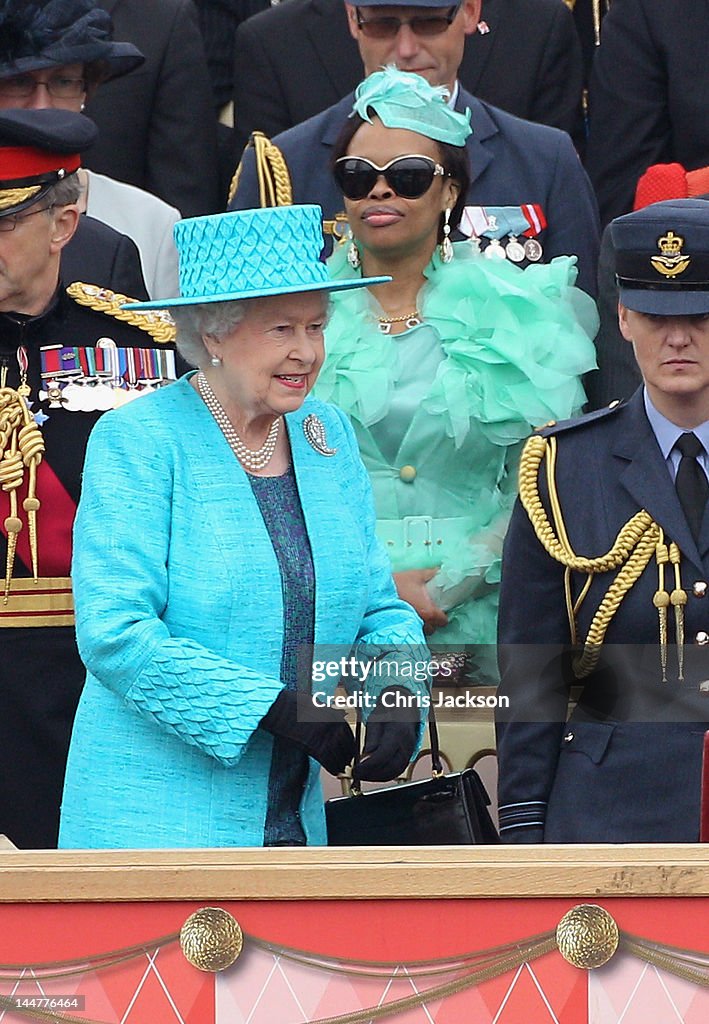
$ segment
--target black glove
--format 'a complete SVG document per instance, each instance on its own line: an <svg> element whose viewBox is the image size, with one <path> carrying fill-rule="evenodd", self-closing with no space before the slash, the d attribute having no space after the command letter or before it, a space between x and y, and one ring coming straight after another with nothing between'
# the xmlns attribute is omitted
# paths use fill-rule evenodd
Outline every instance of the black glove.
<svg viewBox="0 0 709 1024"><path fill-rule="evenodd" d="M282 690L269 710L260 723L261 727L273 735L286 739L315 759L331 774L337 775L352 761L355 751L354 735L342 711L332 708L318 709L318 721L303 721L304 714L299 714L298 694L294 691ZM313 715L312 705L309 700L302 705Z"/></svg>
<svg viewBox="0 0 709 1024"><path fill-rule="evenodd" d="M410 705L411 693L403 687L391 686L383 690L377 703L370 715L366 727L364 748L358 774L362 781L387 781L398 777L407 767L415 750L419 731L419 719L412 720L413 711ZM405 696L400 706L387 707L382 704L383 694L397 694Z"/></svg>

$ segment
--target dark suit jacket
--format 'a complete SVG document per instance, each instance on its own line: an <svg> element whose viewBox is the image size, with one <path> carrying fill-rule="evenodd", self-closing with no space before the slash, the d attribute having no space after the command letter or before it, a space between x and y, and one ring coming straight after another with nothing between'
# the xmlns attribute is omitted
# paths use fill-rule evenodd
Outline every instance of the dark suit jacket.
<svg viewBox="0 0 709 1024"><path fill-rule="evenodd" d="M98 285L145 302L149 298L143 276L138 249L132 239L90 216L82 215L76 233L61 253L61 277L67 284L77 281Z"/></svg>
<svg viewBox="0 0 709 1024"><path fill-rule="evenodd" d="M601 44L595 56L590 89L590 132L586 156L586 165L597 192L603 223L631 209L638 179L652 163L680 162L687 170L709 165L709 0L625 0L613 3L603 21Z"/></svg>
<svg viewBox="0 0 709 1024"><path fill-rule="evenodd" d="M556 481L562 514L573 550L580 555L595 557L609 552L622 525L644 507L681 551L681 582L689 597L685 610L684 682L679 681L675 622L672 607L668 617L667 682L662 682L658 612L652 601L658 586L658 567L654 556L619 606L608 627L598 669L588 676L572 718L565 724L569 688L558 649L569 644L570 631L564 596L564 566L547 555L519 501L515 509L504 546L499 621L501 693L510 697L510 711L498 713L500 824L530 825L502 830L503 839L512 842L693 842L698 840L702 741L709 717L705 695L698 691L700 681L709 678L709 648L695 645L696 632L709 629L709 608L691 592L693 583L709 577L709 514L706 510L699 546L694 541L638 390L627 404L545 431L557 435ZM585 638L592 616L616 574L612 571L596 575L579 614L579 637ZM539 473L541 497L550 516L544 464ZM572 573L572 600L576 599L587 576ZM674 570L666 568L665 589L674 589ZM545 827L531 825L546 818Z"/></svg>
<svg viewBox="0 0 709 1024"><path fill-rule="evenodd" d="M364 75L357 45L348 30L343 0L288 0L249 19L236 32L234 88L236 144L239 153L255 128L272 137L320 112L352 91ZM561 0L484 0L482 16L490 32L468 35L459 76L464 87L478 97L520 117L575 132L579 129L582 70L580 45L571 14Z"/></svg>
<svg viewBox="0 0 709 1024"><path fill-rule="evenodd" d="M115 39L133 42L147 58L143 65L126 76L102 84L87 105L86 113L99 125L99 141L87 156L86 165L94 170L153 192L189 217L222 210L224 203L218 189L216 126L211 90L196 10L191 0L105 0L100 4L112 15Z"/></svg>
<svg viewBox="0 0 709 1024"><path fill-rule="evenodd" d="M557 255L578 254L579 285L591 294L595 294L595 278L598 249L598 222L594 195L568 135L556 129L523 121L478 100L460 89L456 106L460 109L471 108L473 132L466 143L471 169L471 184L466 203L476 205L517 205L527 203L540 203L549 225L539 236L547 260ZM326 219L343 210L343 200L329 169L329 153L353 106L351 94L326 111L276 137L275 141L283 152L291 174L294 203L320 203ZM231 209L245 209L259 205L253 150L246 151L239 187L231 205Z"/></svg>

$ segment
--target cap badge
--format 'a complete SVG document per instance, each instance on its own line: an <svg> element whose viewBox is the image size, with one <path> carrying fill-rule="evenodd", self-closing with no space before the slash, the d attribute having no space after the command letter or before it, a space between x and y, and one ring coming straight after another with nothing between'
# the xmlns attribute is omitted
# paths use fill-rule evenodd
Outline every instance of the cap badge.
<svg viewBox="0 0 709 1024"><path fill-rule="evenodd" d="M656 241L661 255L652 256L650 260L651 264L656 271L667 278L673 278L683 273L688 267L691 261L691 257L682 253L682 247L685 239L670 230Z"/></svg>

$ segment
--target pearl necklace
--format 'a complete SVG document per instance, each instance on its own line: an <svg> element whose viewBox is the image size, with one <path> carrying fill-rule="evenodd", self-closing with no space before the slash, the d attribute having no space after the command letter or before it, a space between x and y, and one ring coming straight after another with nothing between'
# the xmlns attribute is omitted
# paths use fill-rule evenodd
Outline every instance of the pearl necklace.
<svg viewBox="0 0 709 1024"><path fill-rule="evenodd" d="M281 417L276 418L272 424L264 444L257 450L250 449L241 440L218 399L214 393L205 375L200 371L197 375L197 383L199 394L221 430L230 447L244 468L253 472L264 469L270 461L274 453L278 439Z"/></svg>

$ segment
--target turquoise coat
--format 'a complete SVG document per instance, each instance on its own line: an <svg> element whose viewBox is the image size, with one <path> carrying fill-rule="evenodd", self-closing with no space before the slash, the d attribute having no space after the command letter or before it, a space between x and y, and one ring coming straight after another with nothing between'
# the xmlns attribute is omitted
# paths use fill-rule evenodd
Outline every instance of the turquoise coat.
<svg viewBox="0 0 709 1024"><path fill-rule="evenodd" d="M205 406L186 378L101 418L88 444L82 496L75 525L73 570L78 645L88 673L72 736L62 808L60 844L63 848L252 846L262 844L273 737L257 727L282 687L279 676L283 633L281 579L271 542L246 475ZM310 398L299 411L286 417L296 477L312 549L316 580L315 642L348 647L359 640L384 644L424 643L419 620L411 608L397 598L387 558L377 539L370 487L351 428L342 412ZM326 843L319 765L312 760L300 810L308 844ZM317 452L306 440L301 423L313 411L324 424L332 458Z"/></svg>

